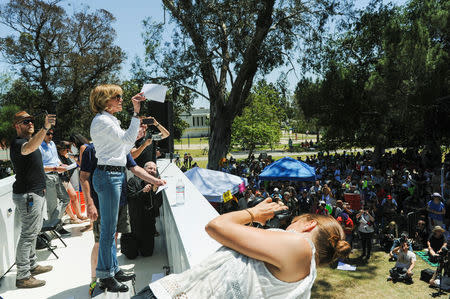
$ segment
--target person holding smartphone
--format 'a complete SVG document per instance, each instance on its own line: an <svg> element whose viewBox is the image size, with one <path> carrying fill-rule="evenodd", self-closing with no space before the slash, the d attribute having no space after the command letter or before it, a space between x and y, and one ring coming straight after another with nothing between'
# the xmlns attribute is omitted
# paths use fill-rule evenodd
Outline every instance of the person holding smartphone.
<svg viewBox="0 0 450 299"><path fill-rule="evenodd" d="M358 229L362 245L362 253L361 258L368 260L370 259L371 252L372 246L372 239L374 231L374 222L375 220L373 212L368 206L364 206L364 208L358 213L356 217L359 221L359 225Z"/></svg>
<svg viewBox="0 0 450 299"><path fill-rule="evenodd" d="M170 135L169 131L163 126L153 117L142 117L141 120L138 136L135 143L135 147L131 150L131 154L133 158L140 167L144 167L147 162L151 161L156 162L156 152L155 154L156 147L153 142L155 140L162 140L166 138ZM149 126L155 126L161 132L157 134L152 134L149 131Z"/></svg>
<svg viewBox="0 0 450 299"><path fill-rule="evenodd" d="M42 160L42 156L39 148L51 126L56 124L56 115L50 114L45 117L44 126L33 137L34 129L34 118L25 111L20 111L14 115L13 125L18 137L11 142L10 155L15 174L15 181L13 185L13 201L16 207L16 211L20 217L21 231L16 251L16 264L17 268L16 283L16 288L33 288L45 285L45 281L37 279L33 276L53 270L51 266L44 266L38 265L35 250L37 237L42 228L44 208L46 181Z"/></svg>

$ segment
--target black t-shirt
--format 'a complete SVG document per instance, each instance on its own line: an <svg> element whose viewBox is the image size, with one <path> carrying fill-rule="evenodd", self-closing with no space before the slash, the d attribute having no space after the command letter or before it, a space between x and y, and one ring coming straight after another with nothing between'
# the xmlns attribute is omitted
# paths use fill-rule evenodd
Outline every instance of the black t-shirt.
<svg viewBox="0 0 450 299"><path fill-rule="evenodd" d="M10 155L16 177L15 178L16 180L13 185L13 193L18 194L29 193L27 192L41 193L46 188L45 177L41 153L39 149L36 150L28 155L21 155L21 148L24 143L29 141L27 139L18 137L11 142Z"/></svg>
<svg viewBox="0 0 450 299"><path fill-rule="evenodd" d="M445 236L443 235L441 235L441 238L437 238L432 234L429 239L430 244L431 248L435 251L439 251L444 243L445 243Z"/></svg>
<svg viewBox="0 0 450 299"><path fill-rule="evenodd" d="M154 143L156 141L152 141L152 143L144 149L140 155L135 159L135 161L140 167L144 167L145 163L149 162L150 161L156 161L156 157ZM135 142L135 147L138 148L145 140L145 138L141 138Z"/></svg>

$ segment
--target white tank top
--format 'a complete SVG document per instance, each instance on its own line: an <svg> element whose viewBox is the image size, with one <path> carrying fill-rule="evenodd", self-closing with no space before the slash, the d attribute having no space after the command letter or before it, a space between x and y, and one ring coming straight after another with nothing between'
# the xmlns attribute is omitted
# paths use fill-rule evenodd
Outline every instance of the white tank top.
<svg viewBox="0 0 450 299"><path fill-rule="evenodd" d="M307 238L312 250L312 257L309 275L301 280L296 282L284 282L273 276L262 261L250 258L226 247L222 247L203 262L184 272L179 274L172 274L150 284L150 287L157 299L174 298L190 298L194 299L213 298L228 298L245 299L252 298L259 299L263 298L278 299L310 298L311 290L316 277L315 252L315 248L312 242Z"/></svg>

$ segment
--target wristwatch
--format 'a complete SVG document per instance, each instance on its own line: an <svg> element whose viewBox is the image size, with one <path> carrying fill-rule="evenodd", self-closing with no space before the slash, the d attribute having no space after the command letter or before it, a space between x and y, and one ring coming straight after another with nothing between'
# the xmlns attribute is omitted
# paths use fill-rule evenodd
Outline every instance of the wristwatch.
<svg viewBox="0 0 450 299"><path fill-rule="evenodd" d="M139 115L139 113L135 112L133 112L133 117L136 117L136 119Z"/></svg>

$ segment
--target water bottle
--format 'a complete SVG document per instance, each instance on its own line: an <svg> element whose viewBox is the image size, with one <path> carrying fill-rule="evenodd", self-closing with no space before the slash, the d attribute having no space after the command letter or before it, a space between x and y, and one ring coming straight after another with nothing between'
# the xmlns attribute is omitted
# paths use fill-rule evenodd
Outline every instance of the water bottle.
<svg viewBox="0 0 450 299"><path fill-rule="evenodd" d="M185 187L183 182L181 178L179 178L176 185L176 205L183 205L185 201Z"/></svg>

